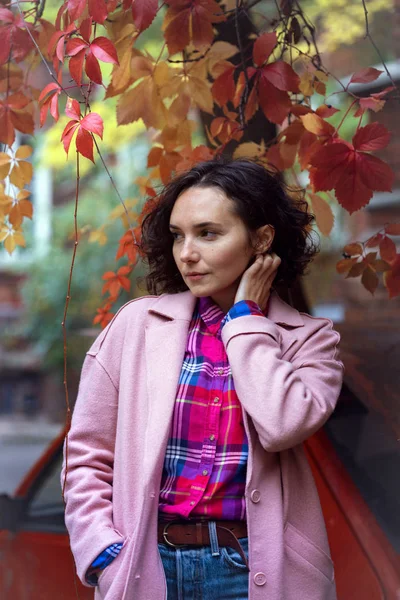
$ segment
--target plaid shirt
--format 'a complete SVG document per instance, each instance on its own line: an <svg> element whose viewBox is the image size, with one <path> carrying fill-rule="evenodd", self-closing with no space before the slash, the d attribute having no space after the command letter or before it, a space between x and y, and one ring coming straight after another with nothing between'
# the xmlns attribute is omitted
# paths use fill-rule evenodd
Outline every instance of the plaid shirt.
<svg viewBox="0 0 400 600"><path fill-rule="evenodd" d="M246 520L244 495L248 452L248 442L242 419L242 409L236 393L229 363L221 336L222 327L232 319L247 315L265 316L258 305L251 301L242 301L235 304L226 315L210 298L206 297L198 300L189 328L185 354L181 372L163 470L159 498L159 520L206 518L216 520ZM106 548L93 563L87 574L87 581L93 585L97 583L97 572L106 567L121 550L123 544L114 544L112 548Z"/></svg>

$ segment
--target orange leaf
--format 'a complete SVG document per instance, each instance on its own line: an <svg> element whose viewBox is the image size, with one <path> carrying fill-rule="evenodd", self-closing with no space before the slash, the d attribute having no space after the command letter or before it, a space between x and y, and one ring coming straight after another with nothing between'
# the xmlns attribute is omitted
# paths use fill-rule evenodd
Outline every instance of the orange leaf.
<svg viewBox="0 0 400 600"><path fill-rule="evenodd" d="M353 256L359 256L361 255L363 251L363 247L361 243L357 242L353 243L351 243L346 245L343 250L346 255Z"/></svg>
<svg viewBox="0 0 400 600"><path fill-rule="evenodd" d="M299 117L301 120L306 130L318 136L327 138L332 136L336 129L329 123L316 114L307 114Z"/></svg>
<svg viewBox="0 0 400 600"><path fill-rule="evenodd" d="M312 208L315 215L317 225L319 229L324 236L329 236L333 227L334 223L334 217L330 205L323 199L318 195L310 193L309 195L311 200Z"/></svg>
<svg viewBox="0 0 400 600"><path fill-rule="evenodd" d="M341 274L349 272L353 265L356 263L357 259L355 258L351 259L347 258L348 259L343 259L339 261L336 265L336 269L339 274Z"/></svg>

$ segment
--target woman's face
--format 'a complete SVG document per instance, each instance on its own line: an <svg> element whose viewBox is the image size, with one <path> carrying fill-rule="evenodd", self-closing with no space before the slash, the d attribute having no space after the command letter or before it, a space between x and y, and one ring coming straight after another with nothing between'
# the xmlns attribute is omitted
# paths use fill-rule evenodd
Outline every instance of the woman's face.
<svg viewBox="0 0 400 600"><path fill-rule="evenodd" d="M234 211L234 203L218 188L213 187L201 188L193 187L186 190L178 197L173 208L170 219L170 229L174 238L173 247L173 255L177 266L187 286L196 297L210 296L226 313L233 304L236 292L241 277L254 253L246 226L242 220Z"/></svg>

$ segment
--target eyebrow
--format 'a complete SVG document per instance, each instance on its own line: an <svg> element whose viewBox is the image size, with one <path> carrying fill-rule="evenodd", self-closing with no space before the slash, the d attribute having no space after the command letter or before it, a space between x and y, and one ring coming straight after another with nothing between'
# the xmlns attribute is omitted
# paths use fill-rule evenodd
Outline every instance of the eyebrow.
<svg viewBox="0 0 400 600"><path fill-rule="evenodd" d="M208 222L203 222L192 225L194 226L192 227L198 229L201 228L208 226L220 227L221 225L218 223L217 223L210 221L206 221ZM176 230L180 229L178 226L171 224L169 225L170 229L174 229Z"/></svg>

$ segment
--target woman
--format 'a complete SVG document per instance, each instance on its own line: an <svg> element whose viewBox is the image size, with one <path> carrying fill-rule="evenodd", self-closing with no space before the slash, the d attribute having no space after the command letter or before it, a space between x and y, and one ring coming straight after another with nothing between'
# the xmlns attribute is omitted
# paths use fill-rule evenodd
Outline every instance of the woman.
<svg viewBox="0 0 400 600"><path fill-rule="evenodd" d="M334 573L317 491L301 443L322 426L334 409L342 382L343 366L337 357L339 336L332 328L331 321L302 314L282 301L271 286L279 282L289 285L305 268L317 250L310 239L309 228L312 217L306 212L304 200L292 199L279 178L254 162L214 160L200 164L173 180L153 203L143 223L142 250L149 263L148 290L162 295L147 296L125 304L87 352L68 440L68 461L65 491L66 521L79 577L87 585L96 585L95 598L107 600L167 600L201 598L205 600L335 600Z"/></svg>

